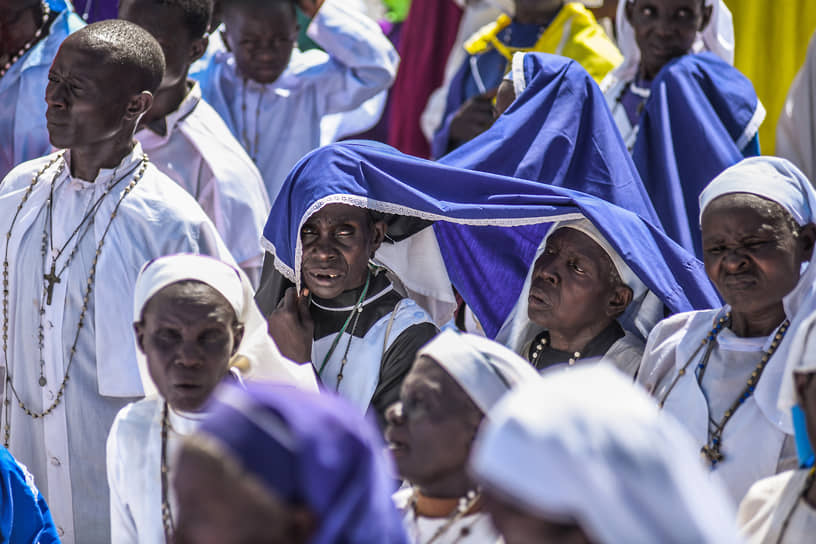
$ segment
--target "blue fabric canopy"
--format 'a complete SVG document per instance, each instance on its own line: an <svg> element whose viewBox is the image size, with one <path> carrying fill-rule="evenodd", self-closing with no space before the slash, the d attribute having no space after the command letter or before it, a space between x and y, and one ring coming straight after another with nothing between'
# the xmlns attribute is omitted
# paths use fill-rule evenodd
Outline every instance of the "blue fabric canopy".
<svg viewBox="0 0 816 544"><path fill-rule="evenodd" d="M660 229L633 213L584 193L531 181L460 169L405 155L387 146L370 142L346 142L321 148L306 156L291 172L272 208L264 233L266 249L274 253L276 269L293 282L300 278L300 227L303 221L324 205L337 202L359 206L390 214L436 222L434 227L450 280L477 315L489 336L494 337L520 295L526 274L536 250L551 222L583 215L593 222L643 281L664 303L671 313L718 306L719 300L699 261L668 238ZM431 269L413 273L434 274Z"/></svg>
<svg viewBox="0 0 816 544"><path fill-rule="evenodd" d="M702 256L698 196L710 181L728 167L744 159L743 151L755 137L765 113L751 82L737 70L711 52L684 56L664 66L653 83L650 96L639 124L639 131L633 151L633 158L666 231L677 242L698 256Z"/></svg>
<svg viewBox="0 0 816 544"><path fill-rule="evenodd" d="M579 190L624 207L656 225L660 225L660 221L606 103L602 92L593 79L579 63L564 57L542 53L528 53L523 55L523 72L526 88L487 131L440 159L440 163L457 167L510 176Z"/></svg>
<svg viewBox="0 0 816 544"><path fill-rule="evenodd" d="M60 542L50 511L43 497L34 485L32 477L12 456L7 449L0 447L0 542L27 544L56 544Z"/></svg>

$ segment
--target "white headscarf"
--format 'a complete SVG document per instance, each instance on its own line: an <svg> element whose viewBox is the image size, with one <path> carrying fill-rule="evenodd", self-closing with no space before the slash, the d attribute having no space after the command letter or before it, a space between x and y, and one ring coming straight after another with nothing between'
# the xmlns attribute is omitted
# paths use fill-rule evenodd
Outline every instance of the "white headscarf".
<svg viewBox="0 0 816 544"><path fill-rule="evenodd" d="M816 191L805 175L788 160L769 156L759 156L745 159L721 173L700 194L700 218L708 205L717 198L726 194L743 193L753 194L777 203L790 213L799 226L814 223L814 211L816 207ZM795 288L783 298L785 313L791 323L785 338L774 354L772 361L787 361L788 370L782 365L768 365L755 392L756 400L766 417L790 435L794 432L789 411L793 394L791 371L801 353L807 337L806 331L801 331L809 314L816 308L816 251L805 267Z"/></svg>
<svg viewBox="0 0 816 544"><path fill-rule="evenodd" d="M588 219L582 219L559 222L551 228L541 243L530 267L518 301L511 312L495 339L518 354L542 329L530 320L528 314L528 299L535 262L544 251L548 239L555 231L564 228L570 228L586 234L605 251L612 261L623 283L633 290L632 300L626 310L618 319L623 329L645 339L657 322L663 318L663 304L636 275L601 233Z"/></svg>
<svg viewBox="0 0 816 544"><path fill-rule="evenodd" d="M711 51L729 64L733 65L734 59L734 35L732 14L723 0L705 0L705 5L713 8L710 20L702 33L698 33L691 52ZM617 39L619 48L624 57L623 63L613 70L608 78L613 81L631 81L637 73L641 55L635 37L634 29L626 16L625 7L627 0L620 0L618 4L616 23Z"/></svg>
<svg viewBox="0 0 816 544"><path fill-rule="evenodd" d="M608 365L591 365L549 375L536 383L519 387L501 400L479 432L470 457L470 471L482 485L534 514L553 521L575 520L593 541L604 544L662 542L729 543L739 542L733 522L734 515L724 491L716 480L711 480L700 464L698 449L676 420L659 410L653 400Z"/></svg>
<svg viewBox="0 0 816 544"><path fill-rule="evenodd" d="M179 254L154 259L144 265L136 281L134 296L134 322L141 321L144 307L158 291L174 283L189 280L195 280L206 284L218 291L231 305L239 322L244 325L244 334L236 353L248 360L248 369L243 369L247 378L295 384L305 389L316 390L317 385L310 365L299 365L283 357L267 331L267 324L254 301L254 291L246 275L239 269L209 256L188 254ZM158 393L150 375L144 354L137 347L139 369L145 396L152 396Z"/></svg>
<svg viewBox="0 0 816 544"><path fill-rule="evenodd" d="M508 390L522 383L529 383L541 378L530 363L500 344L480 336L449 330L445 330L417 352L417 357L426 356L432 359L444 369L462 388L471 399L488 418L491 409Z"/></svg>

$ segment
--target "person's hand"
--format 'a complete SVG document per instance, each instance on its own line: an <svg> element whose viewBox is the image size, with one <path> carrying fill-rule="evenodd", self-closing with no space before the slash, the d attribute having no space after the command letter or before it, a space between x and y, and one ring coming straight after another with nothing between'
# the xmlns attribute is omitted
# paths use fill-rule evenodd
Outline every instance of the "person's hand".
<svg viewBox="0 0 816 544"><path fill-rule="evenodd" d="M297 0L298 4L300 8L309 19L313 18L317 13L325 0Z"/></svg>
<svg viewBox="0 0 816 544"><path fill-rule="evenodd" d="M449 131L449 138L456 146L471 140L485 131L493 124L495 117L495 112L492 101L496 94L496 90L492 90L485 93L472 97L463 104L452 118Z"/></svg>
<svg viewBox="0 0 816 544"><path fill-rule="evenodd" d="M268 332L275 341L282 355L298 363L303 363L311 360L311 349L314 331L314 324L309 311L308 289L303 289L302 294L298 296L294 287L290 287L276 309L267 316Z"/></svg>

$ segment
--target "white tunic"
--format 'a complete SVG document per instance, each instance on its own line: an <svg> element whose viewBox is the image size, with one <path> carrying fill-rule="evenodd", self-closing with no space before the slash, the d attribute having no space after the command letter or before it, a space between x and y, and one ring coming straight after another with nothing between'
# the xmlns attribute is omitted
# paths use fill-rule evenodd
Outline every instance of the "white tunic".
<svg viewBox="0 0 816 544"><path fill-rule="evenodd" d="M749 544L797 544L813 541L816 534L816 510L801 497L810 469L799 469L782 473L756 482L751 488L740 506L737 518L743 536ZM787 528L783 527L787 518Z"/></svg>
<svg viewBox="0 0 816 544"><path fill-rule="evenodd" d="M264 253L259 242L269 213L270 206L260 173L217 113L202 99L199 85L195 84L177 109L165 117L167 132L163 137L146 127L135 134L153 164L193 195L212 221L235 259L257 286Z"/></svg>
<svg viewBox="0 0 816 544"><path fill-rule="evenodd" d="M785 361L778 357L771 357L753 394L738 408L726 425L722 436L721 451L725 458L711 472L721 478L736 506L754 482L795 465L795 447L792 439L771 414L776 414L776 403ZM708 441L708 414L718 422L731 404L742 392L749 376L761 359L761 351L767 349L770 339L741 339L726 328L719 333L705 371L701 389L694 372L706 349L700 350L665 400L664 409L681 421L701 449ZM662 400L679 371L688 362L723 310L717 309L678 314L661 321L649 335L637 381L658 399Z"/></svg>
<svg viewBox="0 0 816 544"><path fill-rule="evenodd" d="M274 200L289 171L308 152L320 146L322 116L352 110L391 85L396 75L398 54L375 22L345 6L343 0L326 0L309 26L308 35L325 50L293 51L289 65L281 76L270 85L245 80L237 71L233 55L226 52L216 53L204 72L190 75L200 81L204 98L223 117L230 129L256 163L264 179L270 201Z"/></svg>
<svg viewBox="0 0 816 544"><path fill-rule="evenodd" d="M151 397L126 406L118 414L111 428L107 444L107 467L110 492L111 542L118 544L166 544L162 516L161 461L161 431L164 400L158 397ZM171 462L177 454L183 437L192 433L197 427L201 417L194 414L179 414L170 409L169 414L170 425L166 453L169 468L168 483L172 482L173 466ZM179 512L171 484L167 491L172 513Z"/></svg>
<svg viewBox="0 0 816 544"><path fill-rule="evenodd" d="M488 515L482 511L463 517L452 524L432 542L436 544L492 544L497 542L499 537ZM416 515L409 503L413 492L412 488L401 488L392 497L397 508L402 515L403 525L411 543L416 544L424 544L432 539L443 526L447 524L449 518L430 518Z"/></svg>
<svg viewBox="0 0 816 544"><path fill-rule="evenodd" d="M121 204L101 250L87 312L62 402L45 418L33 419L21 412L11 391L3 390L6 397L11 396L11 452L33 472L50 507L64 544L109 542L108 493L104 468L104 446L110 426L119 408L143 394L132 330L132 291L140 267L150 259L175 252L202 252L233 262L212 224L193 198L150 164L141 180ZM8 357L0 360L0 371L10 370L17 393L31 409L40 411L50 406L65 375L90 270L98 244L120 196L138 168L143 154L138 143L115 169L102 169L93 184L72 178L67 165L55 179L58 163L45 172L20 212L9 241L9 334ZM72 261L53 288L53 304L43 306L45 387L39 387L38 308L43 296L44 275L51 266L40 253L46 224L46 202L54 183L53 246L59 248L113 179L124 178L102 202L86 236L82 237ZM16 167L0 185L0 232L5 234L33 176L56 155L33 160ZM58 272L76 243L76 236L57 261Z"/></svg>

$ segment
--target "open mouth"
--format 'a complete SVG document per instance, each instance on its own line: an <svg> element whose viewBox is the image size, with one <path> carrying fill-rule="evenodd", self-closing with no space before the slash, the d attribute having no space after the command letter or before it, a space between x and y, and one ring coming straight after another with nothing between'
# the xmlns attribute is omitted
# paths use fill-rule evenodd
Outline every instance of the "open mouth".
<svg viewBox="0 0 816 544"><path fill-rule="evenodd" d="M306 273L315 280L322 283L328 282L332 282L336 280L343 275L338 271L326 271L322 270L320 271L310 271Z"/></svg>
<svg viewBox="0 0 816 544"><path fill-rule="evenodd" d="M539 307L551 307L552 305L551 299L538 288L533 287L530 291L528 298L528 305Z"/></svg>

